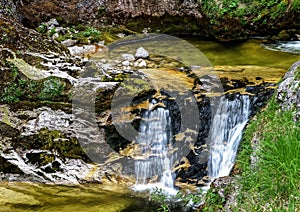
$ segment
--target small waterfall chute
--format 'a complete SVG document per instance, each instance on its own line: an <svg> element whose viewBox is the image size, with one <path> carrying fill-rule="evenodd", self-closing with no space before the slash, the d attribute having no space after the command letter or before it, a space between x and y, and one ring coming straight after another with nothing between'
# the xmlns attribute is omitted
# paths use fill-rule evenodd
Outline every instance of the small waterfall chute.
<svg viewBox="0 0 300 212"><path fill-rule="evenodd" d="M208 138L208 141L210 145L210 155L208 163L209 175L211 176L212 180L219 177L228 176L234 164L235 159L239 144L242 137L242 132L246 125L250 114L250 97L247 95L237 95L233 100L227 99L225 96L221 97L220 103L215 115L213 118L211 127Z"/></svg>
<svg viewBox="0 0 300 212"><path fill-rule="evenodd" d="M167 108L159 107L153 107L156 102L153 100L149 107L149 109L145 114L140 126L140 132L136 138L136 143L139 148L140 155L139 159L135 161L135 167L136 183L134 187L135 190L151 190L155 188L161 188L166 192L170 194L176 194L177 191L174 188L174 180L172 174L172 165L173 163L171 153L170 155L171 144L170 140L172 136L170 112Z"/></svg>

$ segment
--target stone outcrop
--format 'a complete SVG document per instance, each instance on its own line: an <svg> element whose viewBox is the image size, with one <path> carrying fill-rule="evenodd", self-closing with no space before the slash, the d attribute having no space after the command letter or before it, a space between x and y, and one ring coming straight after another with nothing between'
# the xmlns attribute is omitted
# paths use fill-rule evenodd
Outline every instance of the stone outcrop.
<svg viewBox="0 0 300 212"><path fill-rule="evenodd" d="M297 61L292 65L287 73L286 73L278 87L277 91L277 95L276 97L283 109L287 110L290 109L295 109L296 111L295 117L298 121L300 117L300 61Z"/></svg>
<svg viewBox="0 0 300 212"><path fill-rule="evenodd" d="M192 0L167 0L163 1L151 0L147 1L131 0L102 0L98 1L94 0L75 0L65 1L53 0L49 1L45 0L32 1L28 0L17 1L17 10L21 21L27 26L36 27L41 23L47 21L52 18L57 18L60 22L65 24L76 25L80 23L92 25L98 27L117 24L139 32L146 28L150 27L153 31L158 30L165 33L195 34L205 37L212 37L221 40L243 39L249 36L258 34L274 36L271 39L297 39L299 24L297 5L291 1L276 5L276 3L270 7L262 4L257 6L250 2L239 5L233 1L231 5L225 1L213 1L209 2ZM279 13L276 6L281 8ZM269 11L269 15L265 10Z"/></svg>

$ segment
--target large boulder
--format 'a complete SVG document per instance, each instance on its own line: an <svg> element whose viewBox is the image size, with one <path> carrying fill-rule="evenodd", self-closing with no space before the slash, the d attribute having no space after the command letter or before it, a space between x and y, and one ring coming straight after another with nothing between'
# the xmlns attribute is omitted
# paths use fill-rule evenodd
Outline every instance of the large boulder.
<svg viewBox="0 0 300 212"><path fill-rule="evenodd" d="M300 61L297 61L291 66L289 70L285 75L282 81L279 85L277 91L277 99L284 110L285 109L296 109L297 113L298 114L295 114L296 119L299 119L300 115Z"/></svg>

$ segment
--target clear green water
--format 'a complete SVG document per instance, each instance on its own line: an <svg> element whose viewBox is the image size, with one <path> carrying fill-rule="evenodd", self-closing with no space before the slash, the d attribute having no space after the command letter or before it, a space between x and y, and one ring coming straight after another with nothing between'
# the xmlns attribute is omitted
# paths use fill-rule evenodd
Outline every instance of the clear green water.
<svg viewBox="0 0 300 212"><path fill-rule="evenodd" d="M98 212L114 212L121 211L125 212L150 211L155 211L147 200L140 194L136 194L128 188L120 186L87 185L83 186L70 186L48 185L21 183L12 183L6 184L2 183L0 186L0 212L38 211L47 212L71 212L75 211ZM289 53L268 50L264 48L259 40L248 40L247 42L235 43L220 43L208 41L204 41L188 40L203 52L214 66L223 65L233 66L250 65L279 68L286 70L296 61L300 59L300 55Z"/></svg>
<svg viewBox="0 0 300 212"><path fill-rule="evenodd" d="M133 196L133 193L127 188L120 186L87 185L83 186L70 186L48 185L28 183L12 183L4 184L0 184L0 211L5 212L38 211L45 212L82 212L80 211L89 212L115 212L120 211L124 212L153 211L155 210L141 197Z"/></svg>
<svg viewBox="0 0 300 212"><path fill-rule="evenodd" d="M269 50L265 48L260 40L256 40L252 39L245 42L225 43L214 42L210 41L206 41L188 40L190 42L203 52L204 54L210 61L213 66L222 65L238 66L243 65L251 65L268 67L288 69L293 63L300 59L300 55L286 52L275 51Z"/></svg>

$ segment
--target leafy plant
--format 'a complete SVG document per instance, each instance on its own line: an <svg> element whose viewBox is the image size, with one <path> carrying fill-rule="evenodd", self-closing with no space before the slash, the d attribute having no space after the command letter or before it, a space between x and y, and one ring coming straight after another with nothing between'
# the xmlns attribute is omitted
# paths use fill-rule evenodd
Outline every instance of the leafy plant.
<svg viewBox="0 0 300 212"><path fill-rule="evenodd" d="M169 200L166 195L161 188L159 189L160 188L155 188L154 192L151 193L151 200L155 202L160 204L160 208L158 208L158 211L168 212L171 211L169 207Z"/></svg>
<svg viewBox="0 0 300 212"><path fill-rule="evenodd" d="M20 97L23 95L23 91L19 88L17 84L13 84L13 85L4 88L4 93L2 95L2 101L10 104L11 103L15 103L20 101Z"/></svg>
<svg viewBox="0 0 300 212"><path fill-rule="evenodd" d="M54 28L52 28L49 33L48 36L51 37L56 33L56 29Z"/></svg>
<svg viewBox="0 0 300 212"><path fill-rule="evenodd" d="M42 100L49 100L53 101L54 100L61 95L65 87L65 83L60 80L56 78L50 78L44 82L44 86L42 90L39 95L39 98Z"/></svg>

